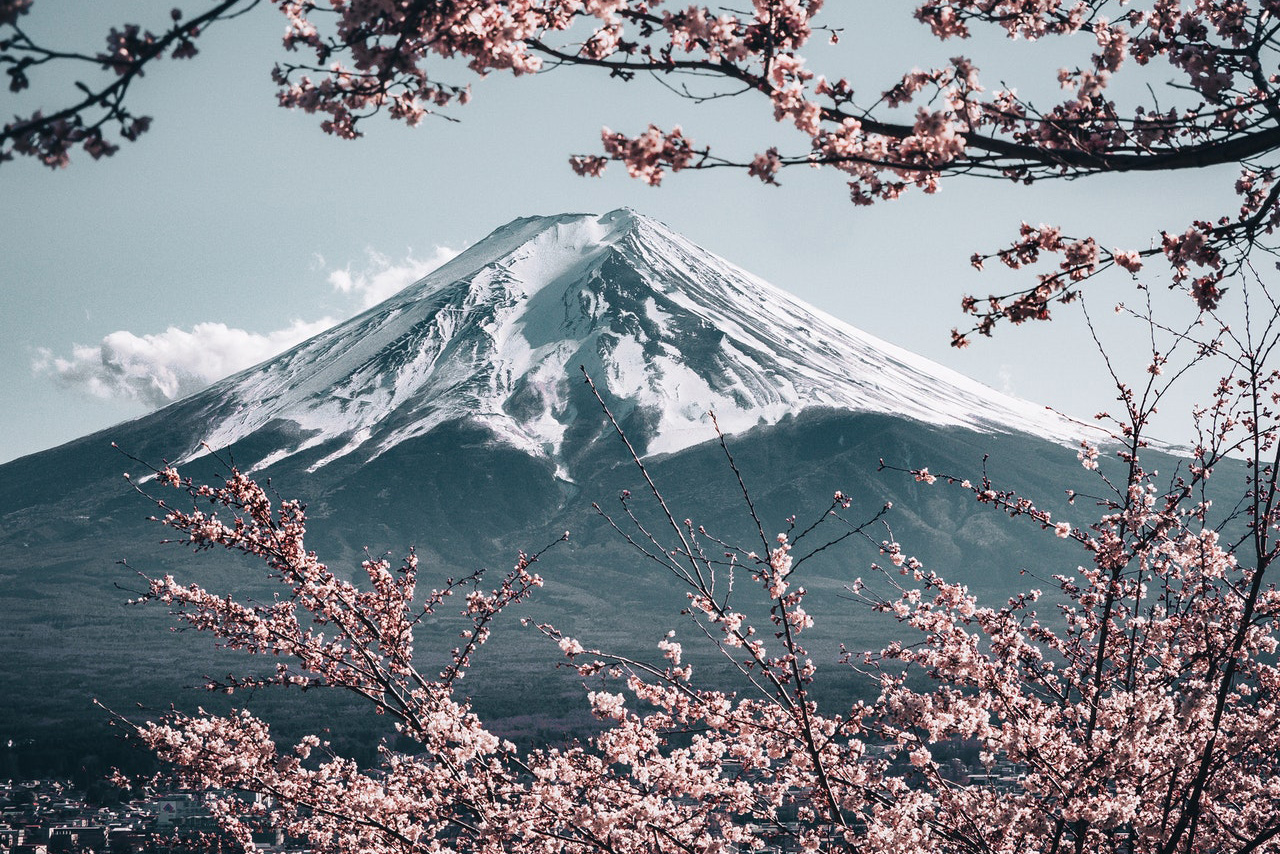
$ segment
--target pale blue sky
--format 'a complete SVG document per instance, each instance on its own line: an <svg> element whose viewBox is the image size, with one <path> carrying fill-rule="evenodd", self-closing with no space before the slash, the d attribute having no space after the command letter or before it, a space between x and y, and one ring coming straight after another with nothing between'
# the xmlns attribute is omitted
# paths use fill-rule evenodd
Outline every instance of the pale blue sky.
<svg viewBox="0 0 1280 854"><path fill-rule="evenodd" d="M457 113L459 124L431 120L415 130L380 120L368 123L369 138L347 143L321 135L316 118L275 108L269 74L284 22L267 6L201 40L202 53L192 62L167 64L140 81L135 109L155 115L153 131L112 158L96 163L83 156L58 173L24 160L0 166L0 462L46 448L148 411L142 403L96 398L33 370L42 348L60 357L122 329L141 336L213 322L264 335L296 323L344 317L361 307L357 298L335 292L328 279L334 269L367 269L372 251L393 260L430 257L440 246L461 249L515 216L632 207L862 329L938 360L991 385L1086 418L1114 397L1074 311L1055 323L1007 330L962 352L947 346L962 292L1008 291L1015 282L1007 274L970 271L968 255L1005 244L1021 220L1058 222L1077 232L1091 228L1110 243L1142 247L1160 227L1183 229L1208 197L1220 200L1208 212L1231 209L1229 173L1095 180L1025 189L992 183L951 181L937 197L913 194L898 203L855 209L835 172L784 172L780 189L728 172L672 174L658 190L627 179L615 166L604 180L577 179L566 166L568 153L595 151L601 125L636 132L648 122L681 123L696 140L734 143L738 152L761 150L768 140L801 142L772 121L760 100L736 99L694 108L651 83L623 85L571 68L537 79L496 77L476 82L474 103ZM871 75L859 88L879 91L919 60L897 40L907 34L922 45L906 6L857 1L843 7L849 28L840 46L826 53L843 72ZM94 46L109 24L156 13L154 4L113 0L76 6L74 23L58 0L41 0L28 20L33 30L60 30L66 42ZM972 53L983 68L1003 62L1011 74L1025 64L1027 47L995 43L927 49ZM1122 278L1091 297L1118 351L1134 327L1116 326L1109 308L1134 292ZM36 106L6 93L0 96L5 116ZM1058 62L1052 57L1040 79L1049 81ZM1186 410L1190 395L1167 408Z"/></svg>

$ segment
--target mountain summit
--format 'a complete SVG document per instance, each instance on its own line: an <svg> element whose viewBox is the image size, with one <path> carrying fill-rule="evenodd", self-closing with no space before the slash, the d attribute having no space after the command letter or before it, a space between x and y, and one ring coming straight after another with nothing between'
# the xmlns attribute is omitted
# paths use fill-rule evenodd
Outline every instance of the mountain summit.
<svg viewBox="0 0 1280 854"><path fill-rule="evenodd" d="M514 220L394 297L267 362L225 380L182 403L209 430L201 439L216 449L242 441L268 425L291 425L290 440L256 462L256 469L311 450L310 471L352 454L365 463L404 441L451 421L467 421L489 429L499 442L562 463L569 455L583 406L595 407L581 392L580 364L608 391L647 454L678 451L712 437L706 413L714 410L723 430L731 434L815 407L892 414L935 425L961 426L985 432L1024 432L1063 442L1080 433L1079 426L1032 404L1005 395L837 320L690 242L653 220L623 208L603 215L567 214Z"/></svg>

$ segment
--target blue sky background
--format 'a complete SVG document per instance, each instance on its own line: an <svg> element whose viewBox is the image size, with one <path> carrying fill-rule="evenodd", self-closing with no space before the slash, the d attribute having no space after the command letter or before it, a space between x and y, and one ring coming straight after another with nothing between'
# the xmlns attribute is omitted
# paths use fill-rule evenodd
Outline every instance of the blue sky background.
<svg viewBox="0 0 1280 854"><path fill-rule="evenodd" d="M516 216L633 207L740 265L862 329L947 364L988 384L1084 418L1111 404L1115 394L1076 311L1060 310L1060 321L1008 329L961 352L948 346L963 292L1005 292L1031 274L977 273L967 265L970 253L1004 246L1022 220L1061 223L1069 232L1098 234L1108 244L1142 249L1160 228L1183 230L1192 218L1231 210L1233 170L1045 184L1030 189L980 181L948 181L937 197L913 193L897 203L855 209L835 172L807 170L784 173L779 189L724 171L670 175L657 190L629 179L615 166L603 180L577 179L566 166L569 153L597 151L601 125L635 133L652 120L746 156L776 142L802 150L803 138L772 122L769 105L749 97L693 107L649 80L623 85L582 69L563 69L536 79L498 76L475 81L473 103L455 114L461 123L429 120L417 129L374 119L362 140L347 143L321 134L317 118L276 108L269 75L285 22L265 6L201 39L199 57L158 67L138 84L134 110L155 116L152 132L99 163L82 156L58 172L23 159L0 167L0 462L50 447L148 411L148 401L95 396L82 381L86 370L61 380L48 364L121 331L143 336L223 323L220 341L346 318L365 305L362 294L334 289L343 273L353 282L462 249ZM820 51L816 70L851 76L860 91L880 91L913 66L960 51L975 57L988 80L1031 73L1027 86L1046 86L1072 49L1087 57L1088 40L1052 49L994 41L938 46L911 20L909 5L855 1L840 7L841 45ZM134 20L159 26L156 4L115 0L76 5L40 0L25 23L57 43L95 50L111 24ZM1135 298L1126 276L1094 286L1089 303L1123 369L1141 374L1140 328L1111 314L1115 301ZM1160 432L1178 441L1199 389L1192 387L1166 405ZM4 115L34 110L40 99L3 93ZM60 91L36 76L36 96Z"/></svg>

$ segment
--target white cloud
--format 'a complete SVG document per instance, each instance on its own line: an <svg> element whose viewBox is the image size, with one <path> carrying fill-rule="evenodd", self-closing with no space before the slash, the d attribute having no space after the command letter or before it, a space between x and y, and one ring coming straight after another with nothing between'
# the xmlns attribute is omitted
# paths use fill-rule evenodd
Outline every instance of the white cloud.
<svg viewBox="0 0 1280 854"><path fill-rule="evenodd" d="M415 258L411 253L398 263L373 249L366 250L368 263L365 269L353 272L350 264L344 269L330 271L328 282L339 292L358 296L361 300L361 308L368 308L381 302L456 257L460 253L452 248L437 246L431 256L425 259Z"/></svg>
<svg viewBox="0 0 1280 854"><path fill-rule="evenodd" d="M263 335L213 322L197 324L189 330L172 327L161 333L139 336L124 330L108 334L98 345L74 345L70 357L57 357L49 350L41 347L33 366L36 372L51 376L58 384L102 398L136 400L155 408L201 389L215 381L275 355L335 324L331 317L312 322L294 321L290 326Z"/></svg>
<svg viewBox="0 0 1280 854"><path fill-rule="evenodd" d="M355 271L351 266L330 272L326 280L336 291L353 297L356 303L340 318L327 317L314 321L294 320L289 326L264 334L231 327L219 322L199 322L188 330L172 327L161 333L139 335L123 330L110 333L95 345L73 345L70 356L59 356L47 348L38 349L32 370L50 377L61 386L101 398L137 401L155 408L200 390L216 381L276 355L352 315L383 300L455 257L459 252L440 246L429 259L414 258L411 253L400 262L368 249L368 266Z"/></svg>

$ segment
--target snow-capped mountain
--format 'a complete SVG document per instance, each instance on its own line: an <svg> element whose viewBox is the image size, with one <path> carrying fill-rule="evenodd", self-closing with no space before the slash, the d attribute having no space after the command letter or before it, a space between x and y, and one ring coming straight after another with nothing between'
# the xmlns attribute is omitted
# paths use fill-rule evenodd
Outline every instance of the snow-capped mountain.
<svg viewBox="0 0 1280 854"><path fill-rule="evenodd" d="M326 452L308 465L311 471L354 453L363 463L450 420L466 420L485 426L502 442L536 455L562 460L567 436L582 407L580 364L629 412L639 412L649 435L641 438L648 454L677 451L714 437L706 413L713 410L724 432L737 432L815 407L889 413L932 424L999 432L1024 432L1063 442L1078 436L1083 428L1036 405L1004 395L825 314L674 233L658 222L624 209L598 216L582 214L524 218L505 225L443 267L383 303L279 356L211 387L191 400L209 432L201 438L214 448L232 445L271 423L292 422L296 439L256 463L258 469L323 445Z"/></svg>
<svg viewBox="0 0 1280 854"><path fill-rule="evenodd" d="M0 741L57 745L102 723L90 696L113 708L172 703L197 674L227 672L192 645L174 646L164 611L120 607L139 582L121 557L153 577L167 573L250 598L272 595L270 586L242 562L157 543L167 532L146 518L157 510L132 484L171 502L188 499L145 482L151 467L169 459L201 483L217 480L230 460L308 507L308 542L328 565L357 579L365 556L415 546L431 582L497 566L572 531L572 540L546 557L546 586L533 604L559 627L614 649L652 651L650 641L687 602L668 576L637 556L592 505L632 490L639 519L652 512L636 470L584 386L578 366L586 366L679 518L695 519L724 542L758 543L756 523L785 531L789 518L824 514L836 489L853 498L852 518L865 519L892 505L885 532L923 562L995 602L1024 588L1023 566L1046 576L1078 565L1074 544L1027 525L1008 525L964 490L934 489L878 463L992 480L1073 524L1089 522L1062 494L1094 483L1066 444L1088 429L874 338L799 301L640 215L623 212L517 219L392 299L268 361L141 418L0 466L0 644L8 665L0 668ZM879 530L805 563L806 585L825 594L808 600L828 635L812 634L816 644L874 647L883 641L883 626L851 617L843 587L879 556ZM478 700L519 722L557 691L539 677L546 660L524 636L516 635L470 682ZM310 732L328 724L330 708L308 692L286 717ZM733 438L733 458L753 501L745 516L741 488L715 444L708 409ZM448 623L423 649L448 649L457 639ZM202 459L204 441L219 457Z"/></svg>

